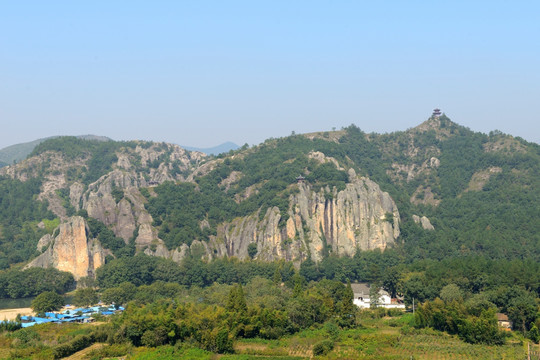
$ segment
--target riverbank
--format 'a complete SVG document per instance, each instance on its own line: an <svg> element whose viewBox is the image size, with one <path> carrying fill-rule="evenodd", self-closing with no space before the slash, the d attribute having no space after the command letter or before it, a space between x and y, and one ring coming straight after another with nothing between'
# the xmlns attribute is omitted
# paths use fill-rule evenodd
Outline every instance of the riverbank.
<svg viewBox="0 0 540 360"><path fill-rule="evenodd" d="M4 309L0 310L0 321L6 320L11 321L15 320L17 314L21 314L21 316L28 315L32 315L33 317L34 313L31 308L15 308L13 309Z"/></svg>

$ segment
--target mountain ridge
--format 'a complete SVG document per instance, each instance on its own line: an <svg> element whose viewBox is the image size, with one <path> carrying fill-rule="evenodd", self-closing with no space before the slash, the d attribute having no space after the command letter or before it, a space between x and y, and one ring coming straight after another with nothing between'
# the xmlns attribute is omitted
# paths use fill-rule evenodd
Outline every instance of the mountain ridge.
<svg viewBox="0 0 540 360"><path fill-rule="evenodd" d="M439 118L432 117L415 128L387 134L366 134L354 125L339 131L313 133L268 140L259 145L235 150L216 158L185 150L177 145L139 141L98 143L58 138L42 143L27 160L0 170L5 186L23 186L12 183L17 179L23 183L35 178L34 197L47 204L49 221L69 222L75 214L83 216L88 224L101 229L90 231L113 258L137 253L170 258L176 261L192 256L209 260L216 257L252 258L266 260L284 259L298 263L306 260L319 261L331 255L353 256L355 252L370 249L396 248L410 259L456 256L464 252L485 254L497 258L510 258L516 254L538 258L536 223L524 220L527 214L536 213L530 204L539 198L536 176L540 171L538 145L498 132L488 134L476 133L451 121L443 115ZM30 260L43 229L35 228L34 240L27 242L19 256L23 261ZM368 247L370 236L385 233L383 241ZM521 234L503 224L510 217ZM3 240L0 251L10 253L10 245ZM4 264L14 263L4 256ZM55 232L49 227L49 236Z"/></svg>
<svg viewBox="0 0 540 360"><path fill-rule="evenodd" d="M28 142L11 145L4 148L0 149L0 167L6 166L25 159L34 149L37 146L41 143L50 139L61 137L61 135L57 135L59 136L54 136L43 138L38 139ZM109 138L104 136L90 135L79 135L75 137L86 140L109 141L113 140Z"/></svg>

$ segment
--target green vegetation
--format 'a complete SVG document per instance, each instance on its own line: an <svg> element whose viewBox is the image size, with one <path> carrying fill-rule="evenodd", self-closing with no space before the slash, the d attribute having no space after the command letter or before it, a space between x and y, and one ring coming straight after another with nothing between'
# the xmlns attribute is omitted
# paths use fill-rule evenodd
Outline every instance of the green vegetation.
<svg viewBox="0 0 540 360"><path fill-rule="evenodd" d="M3 320L5 321L0 322L0 331L15 331L21 329L21 323L17 321L9 321Z"/></svg>
<svg viewBox="0 0 540 360"><path fill-rule="evenodd" d="M116 257L133 256L135 253L135 248L134 243L130 243L126 244L122 238L116 236L113 231L108 228L100 221L86 216L87 221L89 229L89 234L90 238L94 238L98 239L104 248L111 250Z"/></svg>
<svg viewBox="0 0 540 360"><path fill-rule="evenodd" d="M195 177L195 183L165 183L153 189L152 194L144 188L140 191L148 200L147 208L153 217L160 236L169 249L198 240L206 241L211 235L216 235L218 225L238 217L257 214L261 220L269 208L277 207L281 214L280 226L284 226L288 216L289 198L298 190L295 184L297 175L303 175L315 191L326 186L343 189L348 180L346 172L338 169L333 162L316 160L313 151L335 159L344 168L354 168L359 175L368 176L379 184L383 190L389 192L397 204L402 218L400 244L408 262L427 259L480 255L489 259L540 259L540 221L535 221L534 214L540 213L540 146L496 132L486 135L458 126L442 115L439 127L424 131L415 129L383 135L365 133L353 125L331 135L309 138L298 135L268 140L256 147L246 147L220 155L209 173ZM35 225L43 219L53 220L54 216L46 210L46 204L35 200L40 185L39 176L48 170L49 163L38 165L38 178L21 183L10 179L0 180L0 200L8 205L3 209L17 209L0 215L0 268L27 260L35 255L35 244L44 231ZM59 152L68 161L80 159L86 164L66 168L67 181L78 181L87 185L112 169L117 153L128 152L138 146L145 148L153 147L162 153L144 169L135 153L130 156L136 171L145 171L165 165L180 175L179 164L169 158L171 149L165 144L84 140L72 137L61 137L44 141L34 149L32 156L52 151ZM106 233L101 236L106 247L112 250L116 257L133 255L133 249ZM428 233L412 221L412 214L428 215L436 230ZM472 178L481 171L490 174L480 186L481 190L467 191ZM69 215L73 213L67 188L58 190ZM432 207L421 189L429 189L440 205ZM124 197L124 190L113 185L112 194L117 203ZM412 177L396 170L396 165L415 168ZM421 203L410 203L413 193ZM325 193L329 201L333 194Z"/></svg>
<svg viewBox="0 0 540 360"><path fill-rule="evenodd" d="M72 301L74 305L79 306L84 306L82 307L94 305L98 302L98 295L96 291L92 288L82 288L78 289L74 292Z"/></svg>
<svg viewBox="0 0 540 360"><path fill-rule="evenodd" d="M67 272L60 271L54 268L30 268L23 271L15 269L0 272L0 298L12 298L12 299L36 296L45 291L53 291L60 294L65 293L73 289L75 282L72 274Z"/></svg>
<svg viewBox="0 0 540 360"><path fill-rule="evenodd" d="M3 166L11 165L25 159L39 143L40 143L48 139L38 139L30 142L17 144L9 146L0 150L0 167L2 167L2 163L6 165Z"/></svg>
<svg viewBox="0 0 540 360"><path fill-rule="evenodd" d="M390 293L397 292L404 294L406 303L411 304L413 297L417 303L433 300L439 295L448 302L486 297L483 303L509 314L517 330L527 333L531 329L536 317L537 307L535 300L538 296L538 284L540 284L540 264L532 262L489 260L477 257L449 259L442 261L426 261L403 265L399 252L388 250L384 252L376 251L359 253L353 258L328 257L318 264L304 262L300 268L300 275L309 281L337 280L343 283L348 280L383 285ZM152 287L156 281L177 283L187 287L198 286L205 287L215 283L224 284L247 284L257 275L275 283L285 282L295 289L294 268L283 262L268 263L256 261L239 262L235 260L217 259L208 263L188 258L179 265L169 260L141 255L131 258L125 258L114 260L100 268L97 273L97 284L111 296L115 293L121 301L114 301L121 304L134 299L134 291L125 290L125 282ZM181 293L182 288L171 288L169 292L164 285L156 285L148 296L149 301L167 297L171 293Z"/></svg>
<svg viewBox="0 0 540 360"><path fill-rule="evenodd" d="M0 269L5 269L11 264L18 263L29 259L36 255L36 246L38 241L47 231L40 228L36 225L43 219L53 220L55 217L47 208L48 204L44 202L35 201L36 196L40 193L41 180L36 178L30 179L24 182L4 177L0 177Z"/></svg>
<svg viewBox="0 0 540 360"><path fill-rule="evenodd" d="M37 314L41 314L46 312L57 311L64 306L64 298L60 295L54 292L50 291L45 291L37 296L32 302L31 305L32 308Z"/></svg>
<svg viewBox="0 0 540 360"><path fill-rule="evenodd" d="M248 246L248 262L230 258L201 261L201 252L194 248L182 263L135 253L136 231L128 244L105 225L81 210L89 225L89 236L96 238L113 254L97 272L98 295L105 301L128 306L128 310L101 327L53 339L39 331L21 329L0 337L0 344L12 344L12 357L61 357L97 342L109 345L95 351L96 357L168 358L177 356L209 358L217 353L248 358L263 356L283 358L319 356L323 358L489 358L499 356L514 358L523 355L519 342L539 340L540 252L540 146L496 132L484 135L459 126L442 116L439 125L382 135L365 133L353 125L337 133L269 139L259 146L221 154L191 182L169 182L141 190L160 236L170 250L197 240L208 241L222 224L247 215L262 220L269 209L278 208L283 232L288 217L289 199L300 191L295 178L301 174L312 188L331 202L334 190L343 190L349 180L345 170L354 169L358 175L369 177L394 198L400 213L400 236L394 246L383 251L358 252L353 258L339 258L332 253L332 244L323 237L322 262L306 260L297 271L289 262L258 262L257 243ZM38 198L43 177L52 165L46 161L28 169L28 179L23 182L2 176L0 182L0 297L27 297L50 291L64 293L73 287L73 277L52 269L20 270L21 264L37 255L36 244L41 236L52 231L60 222ZM174 175L183 175L179 162L170 159L171 148L164 144L137 142L96 142L67 137L45 141L34 150L33 156L56 150L66 161L77 160L64 171L68 185L77 181L87 186L112 170L119 154L138 147L159 149L160 155L142 167L142 158L130 153L130 161L138 175L148 179L149 170L168 167ZM420 304L414 319L407 315L384 320L379 309L359 314L352 305L348 280L380 285L393 295L404 294L406 303ZM515 331L507 336L498 331L493 315L498 311L509 315ZM56 191L69 216L75 213L67 187ZM76 291L77 303L89 303L97 299L93 288ZM115 203L131 197L127 190L112 184L111 192ZM413 221L413 215L427 216L436 229L428 232ZM383 220L393 219L393 214L387 213Z"/></svg>
<svg viewBox="0 0 540 360"><path fill-rule="evenodd" d="M465 341L471 343L483 343L491 345L501 345L504 341L503 332L498 329L497 320L495 316L496 310L494 306L482 309L477 307L468 308L462 303L457 301L445 302L439 299L437 299L432 302L427 302L417 309L415 316L415 324L419 327L429 327L452 334L457 334Z"/></svg>
<svg viewBox="0 0 540 360"><path fill-rule="evenodd" d="M323 359L361 358L370 359L463 359L522 358L526 355L527 341L519 332L501 334L494 325L493 308L484 309L468 303L464 305L454 302L446 303L440 300L427 303L418 309L415 315L382 309L361 311L352 306L353 314L349 313L348 306L352 301L342 283L328 280L307 283L299 278L303 290L295 294L295 282L284 286L275 284L270 280L258 277L251 280L244 286L214 284L205 288L193 287L149 303L140 301L139 291L147 292L146 284L134 289L134 298L123 313L101 319L105 322L95 325L77 324L46 324L24 329L16 329L0 334L0 355L4 358L61 358L83 350L92 359L125 357L129 359L166 359L171 358L213 359L219 353L223 359L249 359L262 358L285 359L305 359L314 356ZM458 329L469 329L474 336L452 335L450 327L457 324ZM480 341L486 334L496 337L499 345L493 345L488 341ZM246 306L232 306L232 298ZM487 325L492 331L474 331ZM444 332L434 329L439 326L446 327Z"/></svg>
<svg viewBox="0 0 540 360"><path fill-rule="evenodd" d="M134 148L137 142L122 142L108 141L86 140L75 137L64 136L47 140L37 145L29 156L35 156L50 151L59 152L67 159L71 160L80 159L88 159L86 166L86 171L82 179L84 184L88 184L93 182L106 173L112 170L112 164L117 161L116 151L124 147L129 147Z"/></svg>
<svg viewBox="0 0 540 360"><path fill-rule="evenodd" d="M216 235L217 225L225 221L229 221L237 217L250 215L258 211L261 219L268 208L277 207L281 213L281 224L284 225L288 217L289 197L296 189L290 185L296 182L296 177L302 174L306 175L306 179L318 188L328 185L343 189L347 180L347 173L336 168L335 164L329 162L321 164L306 155L318 145L328 145L324 140L313 141L300 137L268 141L254 150L248 150L246 156L232 159L227 158L206 176L196 178L196 184L186 183L175 184L168 182L153 189L159 195L153 198L147 194L148 202L146 206L154 220L154 225L159 228L159 235L170 250L182 244L190 244L194 240L206 241L210 235ZM243 174L225 190L222 183L234 172ZM235 199L243 197L246 191L254 187L258 190L239 204ZM201 226L201 221L208 221L209 227Z"/></svg>
<svg viewBox="0 0 540 360"><path fill-rule="evenodd" d="M94 336L84 335L79 335L75 337L75 338L68 342L57 346L52 349L53 357L55 359L59 359L64 358L73 354L76 352L81 350L93 344L95 340Z"/></svg>

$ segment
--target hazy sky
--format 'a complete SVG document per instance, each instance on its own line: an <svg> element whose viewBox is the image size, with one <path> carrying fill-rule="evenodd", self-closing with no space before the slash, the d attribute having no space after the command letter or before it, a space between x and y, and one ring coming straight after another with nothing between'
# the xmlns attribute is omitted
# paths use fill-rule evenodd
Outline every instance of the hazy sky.
<svg viewBox="0 0 540 360"><path fill-rule="evenodd" d="M354 123L366 132L385 132L408 129L429 118L434 107L440 107L452 120L473 130L485 132L496 129L533 141L540 141L540 117L536 107L540 102L540 2L536 1L208 1L18 1L0 0L0 147L53 135L97 134L120 140L139 139L164 141L193 146L208 147L227 141L255 144L267 138L343 127Z"/></svg>

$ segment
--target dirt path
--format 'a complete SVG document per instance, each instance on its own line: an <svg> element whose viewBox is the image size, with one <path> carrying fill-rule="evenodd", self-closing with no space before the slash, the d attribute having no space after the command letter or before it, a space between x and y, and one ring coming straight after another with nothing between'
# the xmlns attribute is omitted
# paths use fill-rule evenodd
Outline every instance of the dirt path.
<svg viewBox="0 0 540 360"><path fill-rule="evenodd" d="M101 348L105 345L101 343L97 343L80 351L75 353L70 356L65 358L67 360L76 360L85 359L86 355L88 355L92 350L96 350Z"/></svg>
<svg viewBox="0 0 540 360"><path fill-rule="evenodd" d="M17 314L26 315L34 315L34 313L31 308L16 308L12 309L6 309L0 310L0 321L6 320L11 321L15 320Z"/></svg>

